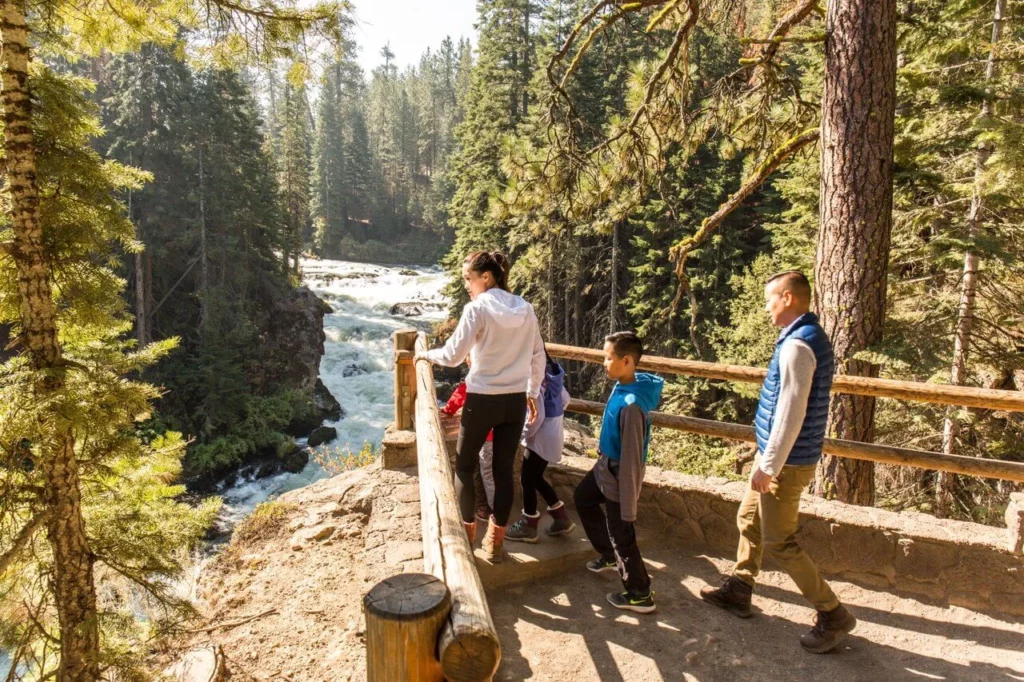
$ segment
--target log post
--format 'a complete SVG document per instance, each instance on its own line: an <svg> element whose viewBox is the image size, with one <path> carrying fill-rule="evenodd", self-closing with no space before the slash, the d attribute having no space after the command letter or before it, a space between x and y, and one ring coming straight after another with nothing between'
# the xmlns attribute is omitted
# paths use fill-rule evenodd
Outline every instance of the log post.
<svg viewBox="0 0 1024 682"><path fill-rule="evenodd" d="M438 656L445 679L454 682L479 682L493 678L500 661L501 649L471 548L468 542L454 491L452 466L447 456L431 366L426 362L418 362L415 368L417 382L416 413L416 428L424 558L424 569L445 582L452 594L452 609L450 617L443 623L438 641ZM416 343L416 351L427 349L425 334L419 334Z"/></svg>
<svg viewBox="0 0 1024 682"><path fill-rule="evenodd" d="M395 429L409 431L414 428L414 406L416 394L416 384L415 371L412 360L414 355L417 332L415 329L400 329L393 333L395 366L394 385L395 415Z"/></svg>
<svg viewBox="0 0 1024 682"><path fill-rule="evenodd" d="M377 584L364 597L363 602L366 625L367 682L389 682L400 680L411 682L440 682L444 679L437 656L438 633L451 608L451 595L446 585L435 576L418 573L408 573L391 577Z"/></svg>

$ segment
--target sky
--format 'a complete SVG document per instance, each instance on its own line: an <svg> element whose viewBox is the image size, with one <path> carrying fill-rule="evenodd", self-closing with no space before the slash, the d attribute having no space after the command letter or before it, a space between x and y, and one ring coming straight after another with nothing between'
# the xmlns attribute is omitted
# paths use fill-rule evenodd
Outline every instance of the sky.
<svg viewBox="0 0 1024 682"><path fill-rule="evenodd" d="M379 52L387 43L396 56L395 64L401 70L410 65L418 64L420 58L428 47L435 50L447 35L456 43L460 37L470 37L475 46L476 40L473 24L476 19L476 0L352 0L356 21L354 37L359 47L359 63L367 75L383 62Z"/></svg>

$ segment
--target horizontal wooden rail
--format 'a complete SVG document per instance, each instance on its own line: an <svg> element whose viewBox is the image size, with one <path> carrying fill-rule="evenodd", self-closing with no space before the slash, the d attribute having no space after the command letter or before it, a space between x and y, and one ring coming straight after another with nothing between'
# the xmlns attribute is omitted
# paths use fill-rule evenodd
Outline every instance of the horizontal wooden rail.
<svg viewBox="0 0 1024 682"><path fill-rule="evenodd" d="M826 439L822 450L827 454L848 458L891 464L917 467L966 475L1024 482L1024 463L1011 462L945 454L837 439ZM653 412L651 416L653 425L696 434L733 440L755 442L754 430L752 426ZM572 399L567 407L568 411L599 416L603 414L604 403Z"/></svg>
<svg viewBox="0 0 1024 682"><path fill-rule="evenodd" d="M847 375L835 375L831 392L890 398L969 407L1024 412L1024 392L912 382ZM750 383L762 383L766 375L765 369L742 366L651 356L644 356L639 365L640 369L657 372ZM603 363L604 351L558 344L547 343L546 348L551 357L594 363Z"/></svg>
<svg viewBox="0 0 1024 682"><path fill-rule="evenodd" d="M415 425L421 506L424 564L424 570L445 582L451 592L452 609L441 630L438 640L438 657L445 679L455 682L491 680L500 662L500 645L455 496L452 471L444 441L432 369L429 362L417 362L416 366ZM422 352L428 349L425 335L421 333L416 338L415 349Z"/></svg>

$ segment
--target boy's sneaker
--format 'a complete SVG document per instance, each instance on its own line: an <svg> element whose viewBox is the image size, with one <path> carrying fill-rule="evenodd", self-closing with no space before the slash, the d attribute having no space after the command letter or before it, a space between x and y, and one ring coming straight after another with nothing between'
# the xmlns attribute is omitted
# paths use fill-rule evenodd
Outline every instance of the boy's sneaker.
<svg viewBox="0 0 1024 682"><path fill-rule="evenodd" d="M653 612L656 608L653 597L654 593L652 590L647 596L640 598L632 597L628 592L614 593L609 593L606 598L610 604L619 609L628 610L640 613L648 613Z"/></svg>
<svg viewBox="0 0 1024 682"><path fill-rule="evenodd" d="M565 535L571 533L575 527L575 523L570 520L564 505L561 501L556 508L548 508L548 512L552 517L552 523L545 529L545 533L550 536L556 536Z"/></svg>
<svg viewBox="0 0 1024 682"><path fill-rule="evenodd" d="M587 562L586 567L590 572L599 573L610 571L617 572L617 564L614 560L610 561L607 561L602 558L598 558Z"/></svg>
<svg viewBox="0 0 1024 682"><path fill-rule="evenodd" d="M540 518L540 513L532 516L523 513L520 519L511 526L506 533L506 539L519 542L534 543L538 542L538 525Z"/></svg>

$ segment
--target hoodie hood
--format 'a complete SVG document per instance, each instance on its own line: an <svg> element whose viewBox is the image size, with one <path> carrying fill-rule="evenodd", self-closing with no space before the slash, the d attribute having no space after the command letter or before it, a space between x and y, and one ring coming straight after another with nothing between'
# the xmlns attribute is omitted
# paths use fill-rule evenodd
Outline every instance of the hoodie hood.
<svg viewBox="0 0 1024 682"><path fill-rule="evenodd" d="M550 360L546 363L545 378L545 386L543 394L544 407L546 418L561 416L565 412L562 408L562 393L564 385L564 372L561 366L556 362Z"/></svg>
<svg viewBox="0 0 1024 682"><path fill-rule="evenodd" d="M527 320L531 307L524 299L499 288L495 287L478 295L473 303L483 310L487 311L498 326L505 328L517 328L523 325Z"/></svg>
<svg viewBox="0 0 1024 682"><path fill-rule="evenodd" d="M626 405L635 403L641 407L645 414L648 414L656 408L660 400L665 380L656 375L645 373L636 373L634 383L624 385L617 383L613 392L625 394L625 401Z"/></svg>

